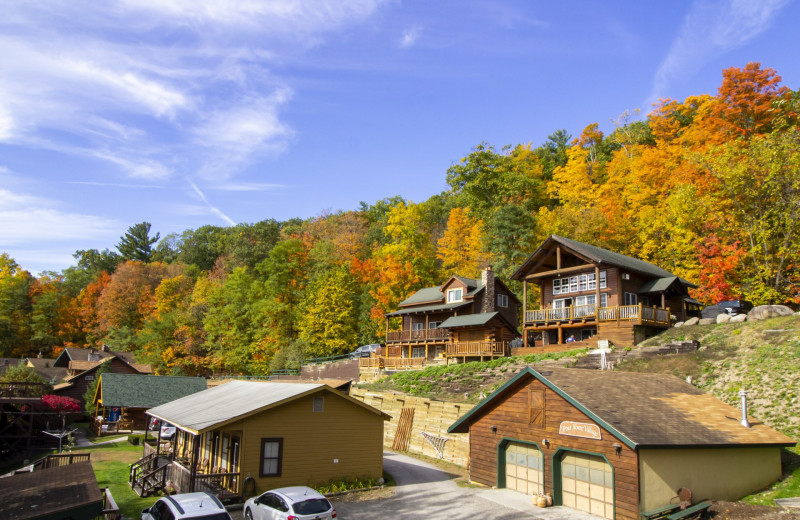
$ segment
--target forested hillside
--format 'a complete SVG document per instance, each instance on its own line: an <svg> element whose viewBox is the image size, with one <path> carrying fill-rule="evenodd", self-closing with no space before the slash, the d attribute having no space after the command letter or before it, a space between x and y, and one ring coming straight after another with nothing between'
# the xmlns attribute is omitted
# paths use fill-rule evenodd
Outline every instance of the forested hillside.
<svg viewBox="0 0 800 520"><path fill-rule="evenodd" d="M77 251L75 267L34 277L4 253L0 258L0 357L52 356L65 346L109 345L114 349L136 351L139 361L151 363L159 374L205 374L213 372L267 373L272 369L298 365L301 358L344 353L361 344L380 341L386 328L383 314L417 288L437 284L453 273L474 278L482 266L491 264L504 281L549 233L562 235L650 261L700 285L694 296L704 302L742 296L756 303L800 303L800 260L796 224L800 210L800 92L782 85L777 72L754 63L725 70L717 94L662 101L645 119L624 114L607 136L591 123L575 138L557 129L543 145L519 144L500 148L483 142L445 172L449 190L418 203L397 196L307 220L265 221L231 227L204 226L161 238L146 222L132 226L115 249Z"/></svg>

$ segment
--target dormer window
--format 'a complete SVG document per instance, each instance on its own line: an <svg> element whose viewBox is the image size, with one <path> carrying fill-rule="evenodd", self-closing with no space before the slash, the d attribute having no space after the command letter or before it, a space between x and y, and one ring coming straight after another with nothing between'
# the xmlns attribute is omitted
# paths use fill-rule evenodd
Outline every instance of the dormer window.
<svg viewBox="0 0 800 520"><path fill-rule="evenodd" d="M447 303L454 303L463 301L463 288L458 288L456 289L451 289L447 291Z"/></svg>

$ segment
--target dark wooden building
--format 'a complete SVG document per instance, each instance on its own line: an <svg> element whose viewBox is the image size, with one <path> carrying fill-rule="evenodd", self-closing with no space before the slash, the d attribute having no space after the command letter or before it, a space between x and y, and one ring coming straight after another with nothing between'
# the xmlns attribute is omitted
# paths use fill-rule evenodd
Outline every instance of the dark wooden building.
<svg viewBox="0 0 800 520"><path fill-rule="evenodd" d="M668 505L681 487L691 489L698 498L734 500L767 486L781 477L781 448L795 445L791 439L750 418L750 427L740 424L741 412L675 377L667 375L556 368L538 371L527 367L452 425L449 433L470 433L470 480L486 485L512 489L528 494L551 493L555 503L610 519L638 519L641 512Z"/></svg>
<svg viewBox="0 0 800 520"><path fill-rule="evenodd" d="M420 361L441 358L497 357L507 355L509 342L519 336L518 330L520 301L501 280L497 279L490 266L482 271L481 279L477 280L453 275L440 286L423 288L401 302L398 310L386 314L387 326L385 356L389 358L416 360ZM400 318L400 330L389 331L389 323L392 318Z"/></svg>
<svg viewBox="0 0 800 520"><path fill-rule="evenodd" d="M205 377L159 376L144 374L103 373L100 377L94 398L93 425L99 435L116 431L145 430L148 425L146 410L207 389Z"/></svg>
<svg viewBox="0 0 800 520"><path fill-rule="evenodd" d="M596 346L596 340L608 340L619 346L631 346L690 316L699 315L700 304L689 296L688 290L696 285L650 263L598 247L551 234L511 277L523 282L523 323L525 347L580 342L590 342ZM531 308L527 302L529 284L535 284L539 291L540 299L538 306Z"/></svg>

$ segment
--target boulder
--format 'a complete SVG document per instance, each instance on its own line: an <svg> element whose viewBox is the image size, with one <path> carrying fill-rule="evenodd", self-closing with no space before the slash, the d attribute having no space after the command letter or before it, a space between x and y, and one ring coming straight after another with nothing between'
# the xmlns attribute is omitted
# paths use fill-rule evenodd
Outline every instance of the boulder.
<svg viewBox="0 0 800 520"><path fill-rule="evenodd" d="M676 328L680 327L684 325L684 322L676 322L674 325L675 329Z"/></svg>
<svg viewBox="0 0 800 520"><path fill-rule="evenodd" d="M718 324L727 323L731 321L731 316L726 313L721 313L716 316L715 322Z"/></svg>
<svg viewBox="0 0 800 520"><path fill-rule="evenodd" d="M698 324L701 318L693 317L691 318L690 318L684 322L684 326L690 326Z"/></svg>
<svg viewBox="0 0 800 520"><path fill-rule="evenodd" d="M739 323L747 321L747 314L738 314L733 316L732 316L730 320L731 323Z"/></svg>
<svg viewBox="0 0 800 520"><path fill-rule="evenodd" d="M761 320L781 316L785 316L794 314L794 311L783 305L763 305L754 308L748 312L748 321Z"/></svg>
<svg viewBox="0 0 800 520"><path fill-rule="evenodd" d="M704 325L715 324L716 322L716 318L702 318L698 321L698 325Z"/></svg>

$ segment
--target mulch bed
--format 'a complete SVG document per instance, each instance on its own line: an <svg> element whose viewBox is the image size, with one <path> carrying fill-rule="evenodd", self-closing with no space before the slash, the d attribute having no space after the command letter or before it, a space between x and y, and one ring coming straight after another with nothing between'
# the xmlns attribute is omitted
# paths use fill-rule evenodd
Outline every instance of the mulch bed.
<svg viewBox="0 0 800 520"><path fill-rule="evenodd" d="M717 520L800 520L800 511L775 507L748 504L737 502L728 502L721 501L715 502L709 510L708 517Z"/></svg>

